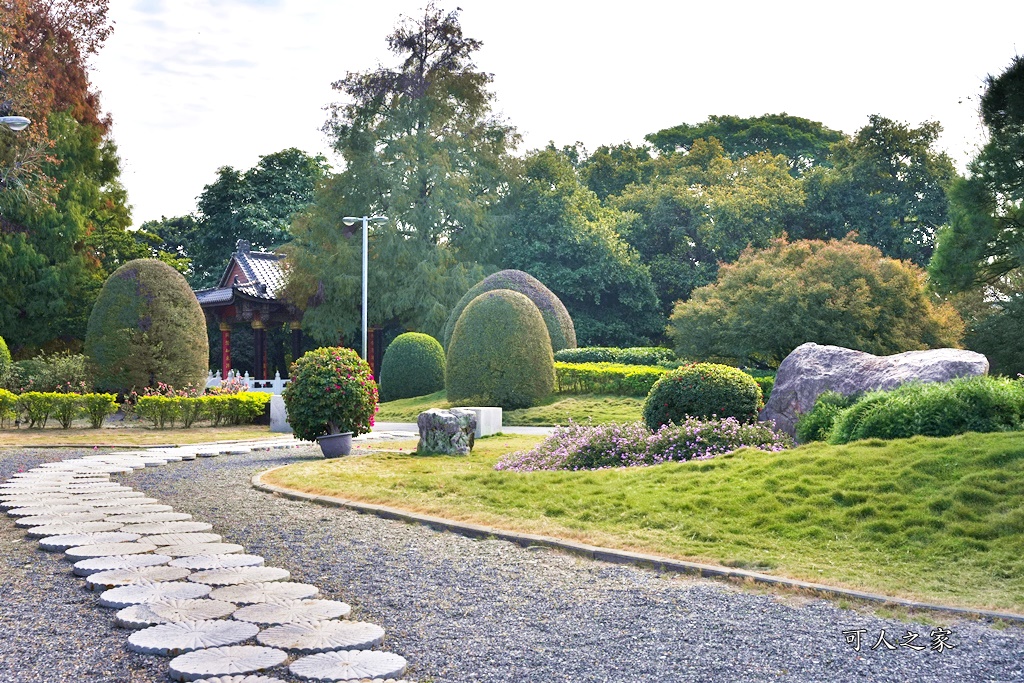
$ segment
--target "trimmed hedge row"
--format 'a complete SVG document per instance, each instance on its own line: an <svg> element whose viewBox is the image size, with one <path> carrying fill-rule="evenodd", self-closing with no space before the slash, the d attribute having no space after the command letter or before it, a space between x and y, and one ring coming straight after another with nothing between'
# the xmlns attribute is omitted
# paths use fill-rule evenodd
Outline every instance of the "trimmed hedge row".
<svg viewBox="0 0 1024 683"><path fill-rule="evenodd" d="M583 347L558 350L554 355L555 361L570 363L614 363L626 365L655 366L663 362L668 362L676 360L676 355L671 349L660 347L636 347L626 348L604 347Z"/></svg>
<svg viewBox="0 0 1024 683"><path fill-rule="evenodd" d="M664 368L655 366L631 365L602 362L581 363L555 362L556 384L555 390L559 393L578 394L609 394L642 397L646 396L656 381L668 371Z"/></svg>
<svg viewBox="0 0 1024 683"><path fill-rule="evenodd" d="M205 420L216 426L227 424L237 425L251 423L263 415L272 395L264 392L241 392L236 394L192 397L143 396L138 399L135 410L140 417L151 421L154 427L162 428L173 427L180 420L185 428L190 428L196 422Z"/></svg>
<svg viewBox="0 0 1024 683"><path fill-rule="evenodd" d="M106 417L116 412L118 407L116 394L82 394L47 392L26 392L19 395L0 389L0 425L6 423L10 418L21 417L29 421L29 427L44 427L51 417L58 420L63 428L70 428L73 420L79 417L88 417L91 428L99 428Z"/></svg>

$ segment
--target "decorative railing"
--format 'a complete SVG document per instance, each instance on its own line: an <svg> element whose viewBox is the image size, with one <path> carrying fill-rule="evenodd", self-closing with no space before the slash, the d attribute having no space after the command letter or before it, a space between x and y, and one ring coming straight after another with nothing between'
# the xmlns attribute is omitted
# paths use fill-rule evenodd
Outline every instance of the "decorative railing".
<svg viewBox="0 0 1024 683"><path fill-rule="evenodd" d="M290 382L290 379L282 379L279 372L275 372L275 379L258 379L250 377L247 370L243 375L239 375L237 371L231 370L228 374L228 379L234 379L243 381L250 391L259 391L279 395L281 394L285 385ZM220 387L223 380L220 369L215 373L209 371L206 383L206 388L216 387Z"/></svg>

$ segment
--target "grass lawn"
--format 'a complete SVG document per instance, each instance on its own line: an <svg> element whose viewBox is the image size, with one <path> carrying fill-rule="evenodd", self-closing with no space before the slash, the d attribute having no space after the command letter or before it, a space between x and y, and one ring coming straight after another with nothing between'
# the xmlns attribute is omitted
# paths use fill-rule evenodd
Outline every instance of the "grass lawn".
<svg viewBox="0 0 1024 683"><path fill-rule="evenodd" d="M271 432L267 425L243 425L237 426L158 429L140 425L128 427L78 428L62 429L55 423L43 429L11 428L0 430L0 447L81 446L108 445L117 447L126 446L180 445L218 441L263 439L283 435Z"/></svg>
<svg viewBox="0 0 1024 683"><path fill-rule="evenodd" d="M567 423L569 419L578 422L592 421L597 424L612 422L630 422L640 420L643 400L639 398L605 395L564 395L554 394L548 403L526 409L503 411L503 424L510 426L548 426ZM454 406L446 400L445 390L429 395L381 403L376 419L382 422L416 422L419 413L430 408L449 408Z"/></svg>
<svg viewBox="0 0 1024 683"><path fill-rule="evenodd" d="M812 444L776 454L745 450L705 461L603 471L512 473L492 470L501 454L532 447L540 437L500 435L479 440L470 457L415 456L415 441L377 446L393 450L340 459L296 463L263 478L268 482L301 490L383 504L459 520L681 558L721 564L907 598L964 606L1024 612L1024 434L1018 432L891 441L871 440L840 446Z"/></svg>

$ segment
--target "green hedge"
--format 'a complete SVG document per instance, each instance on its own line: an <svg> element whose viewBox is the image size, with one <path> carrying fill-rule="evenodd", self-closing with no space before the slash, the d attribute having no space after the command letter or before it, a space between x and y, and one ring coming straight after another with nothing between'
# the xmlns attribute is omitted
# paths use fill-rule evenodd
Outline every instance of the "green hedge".
<svg viewBox="0 0 1024 683"><path fill-rule="evenodd" d="M581 363L555 362L556 382L555 392L573 394L609 394L642 397L647 395L654 384L668 370L654 366L630 365L599 362Z"/></svg>
<svg viewBox="0 0 1024 683"><path fill-rule="evenodd" d="M155 428L173 428L179 420L188 429L197 421L207 420L214 426L225 424L239 425L252 423L264 414L271 397L270 393L260 392L242 392L231 395L212 395L196 397L143 396L138 399L135 409L140 418L150 420Z"/></svg>
<svg viewBox="0 0 1024 683"><path fill-rule="evenodd" d="M16 409L17 401L17 396L13 393L5 389L0 388L0 427L5 426L8 421L14 419L17 415Z"/></svg>
<svg viewBox="0 0 1024 683"><path fill-rule="evenodd" d="M671 349L660 347L634 347L626 348L604 347L584 347L558 350L554 355L555 361L570 363L614 363L626 365L655 366L664 362L670 362L676 360L676 355Z"/></svg>
<svg viewBox="0 0 1024 683"><path fill-rule="evenodd" d="M0 422L5 417L15 416L23 418L29 422L29 427L44 427L50 418L58 419L63 429L71 428L73 420L81 417L88 417L91 427L99 428L106 417L116 412L118 406L115 394L82 394L55 392L26 392L20 395L15 395L0 389Z"/></svg>

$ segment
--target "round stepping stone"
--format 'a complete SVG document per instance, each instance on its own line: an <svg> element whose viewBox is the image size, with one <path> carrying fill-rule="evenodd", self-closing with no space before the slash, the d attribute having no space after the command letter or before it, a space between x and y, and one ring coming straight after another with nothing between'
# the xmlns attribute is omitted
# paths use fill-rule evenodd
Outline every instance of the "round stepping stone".
<svg viewBox="0 0 1024 683"><path fill-rule="evenodd" d="M402 657L392 653L369 650L342 650L311 655L298 659L288 667L292 674L303 680L324 681L344 681L358 679L393 678L401 675L407 667L407 661Z"/></svg>
<svg viewBox="0 0 1024 683"><path fill-rule="evenodd" d="M72 503L63 503L61 504L53 504L29 506L12 508L7 511L8 516L16 517L39 516L41 515L60 514L75 512L88 512L93 511L92 508Z"/></svg>
<svg viewBox="0 0 1024 683"><path fill-rule="evenodd" d="M276 582L245 583L218 588L211 593L212 598L232 602L243 605L285 600L300 600L315 597L319 592L318 587L308 584L282 581Z"/></svg>
<svg viewBox="0 0 1024 683"><path fill-rule="evenodd" d="M132 605L150 603L156 601L171 599L195 599L205 597L210 593L210 587L205 585L182 581L160 582L138 583L120 586L104 591L99 598L99 605L106 607L121 609Z"/></svg>
<svg viewBox="0 0 1024 683"><path fill-rule="evenodd" d="M30 496L22 496L7 498L0 498L0 509L7 510L24 507L33 506L66 504L74 504L78 502L73 498L69 496L59 496L55 494L51 496L45 495L42 496L34 494Z"/></svg>
<svg viewBox="0 0 1024 683"><path fill-rule="evenodd" d="M180 655L171 660L169 664L169 676L173 681L192 681L206 677L257 672L282 664L287 660L287 654L280 650L259 646L234 645L230 646L204 649Z"/></svg>
<svg viewBox="0 0 1024 683"><path fill-rule="evenodd" d="M192 519L192 515L187 513L165 512L153 512L149 513L142 513L118 515L109 515L110 521L116 521L125 524L138 524L156 522L188 521Z"/></svg>
<svg viewBox="0 0 1024 683"><path fill-rule="evenodd" d="M127 507L154 504L158 504L158 500L153 498L137 497L134 498L128 497L107 498L95 499L87 501L79 501L79 503L104 512L104 508Z"/></svg>
<svg viewBox="0 0 1024 683"><path fill-rule="evenodd" d="M220 619L229 615L238 608L235 604L204 598L183 600L171 599L135 605L120 610L115 617L115 623L122 628L138 629L165 623L174 623L190 621Z"/></svg>
<svg viewBox="0 0 1024 683"><path fill-rule="evenodd" d="M384 629L376 624L361 622L329 620L329 621L303 622L272 627L259 633L256 640L262 645L309 654L340 650L365 650L380 644L385 634Z"/></svg>
<svg viewBox="0 0 1024 683"><path fill-rule="evenodd" d="M347 604L339 601L315 599L274 599L268 602L252 604L235 611L232 616L236 619L264 625L277 625L294 622L327 620L347 616L351 611L351 607Z"/></svg>
<svg viewBox="0 0 1024 683"><path fill-rule="evenodd" d="M205 620L201 621L186 621L153 626L135 632L128 639L128 649L144 654L172 656L204 648L219 647L238 644L255 636L260 631L257 626L243 622L219 620Z"/></svg>
<svg viewBox="0 0 1024 683"><path fill-rule="evenodd" d="M201 532L208 531L213 528L211 524L203 522L187 521L170 521L166 522L156 522L134 523L124 525L124 530L132 533L149 534L167 534Z"/></svg>
<svg viewBox="0 0 1024 683"><path fill-rule="evenodd" d="M76 562L83 559L118 556L124 556L145 553L151 553L156 550L157 546L143 542L123 542L121 543L103 543L70 547L64 551L65 557L70 560Z"/></svg>
<svg viewBox="0 0 1024 683"><path fill-rule="evenodd" d="M94 511L103 513L109 516L124 517L129 515L133 515L157 513L169 513L173 512L173 507L165 504L145 504L135 505L130 503L116 506L89 508Z"/></svg>
<svg viewBox="0 0 1024 683"><path fill-rule="evenodd" d="M75 562L73 570L75 575L82 576L88 576L94 573L118 569L127 569L137 567L166 565L172 558L167 556L154 553L147 553L136 555L126 555L92 558Z"/></svg>
<svg viewBox="0 0 1024 683"><path fill-rule="evenodd" d="M163 534L147 535L145 540L160 546L183 545L201 543L217 543L221 542L222 538L219 534L209 533L169 533Z"/></svg>
<svg viewBox="0 0 1024 683"><path fill-rule="evenodd" d="M72 483L66 484L64 488L69 492L80 492L85 493L89 492L93 493L100 492L113 492L125 490L131 490L131 488L115 482L96 482L94 483Z"/></svg>
<svg viewBox="0 0 1024 683"><path fill-rule="evenodd" d="M144 497L145 494L139 491L117 491L113 492L83 493L77 493L71 494L75 500L88 504L92 501L115 500L135 500Z"/></svg>
<svg viewBox="0 0 1024 683"><path fill-rule="evenodd" d="M260 556L244 554L224 554L222 555L202 555L173 559L169 564L173 566L186 568L196 571L252 566L262 566L266 560Z"/></svg>
<svg viewBox="0 0 1024 683"><path fill-rule="evenodd" d="M98 572L86 577L86 586L89 590L103 591L121 586L145 582L153 582L180 581L187 578L190 574L188 569L157 565L153 566Z"/></svg>
<svg viewBox="0 0 1024 683"><path fill-rule="evenodd" d="M267 582L285 581L290 578L290 571L281 568L260 566L243 567L207 570L198 572L192 575L189 580L207 584L213 586L229 586L241 584L253 584Z"/></svg>
<svg viewBox="0 0 1024 683"><path fill-rule="evenodd" d="M67 494L62 485L52 484L20 484L16 485L3 486L0 492L8 496L18 495L39 494Z"/></svg>
<svg viewBox="0 0 1024 683"><path fill-rule="evenodd" d="M103 521L91 521L93 522L62 523L43 525L32 527L26 531L26 535L33 538L40 538L60 535L115 531L121 528L120 524Z"/></svg>
<svg viewBox="0 0 1024 683"><path fill-rule="evenodd" d="M97 521L107 521L106 516L100 513L92 512L71 512L69 513L59 513L33 516L21 517L16 520L15 524L20 527L29 527L60 523L67 523Z"/></svg>
<svg viewBox="0 0 1024 683"><path fill-rule="evenodd" d="M41 538L39 542L41 549L48 551L64 551L72 547L96 544L130 542L139 539L141 535L112 531L107 532L93 532L58 535Z"/></svg>
<svg viewBox="0 0 1024 683"><path fill-rule="evenodd" d="M208 678L198 679L192 683L286 683L281 679L257 675L238 675L236 676L220 676Z"/></svg>
<svg viewBox="0 0 1024 683"><path fill-rule="evenodd" d="M176 557L189 557L201 555L218 555L240 553L245 549L242 545L229 543L194 543L190 544L165 546L161 548L161 553Z"/></svg>

